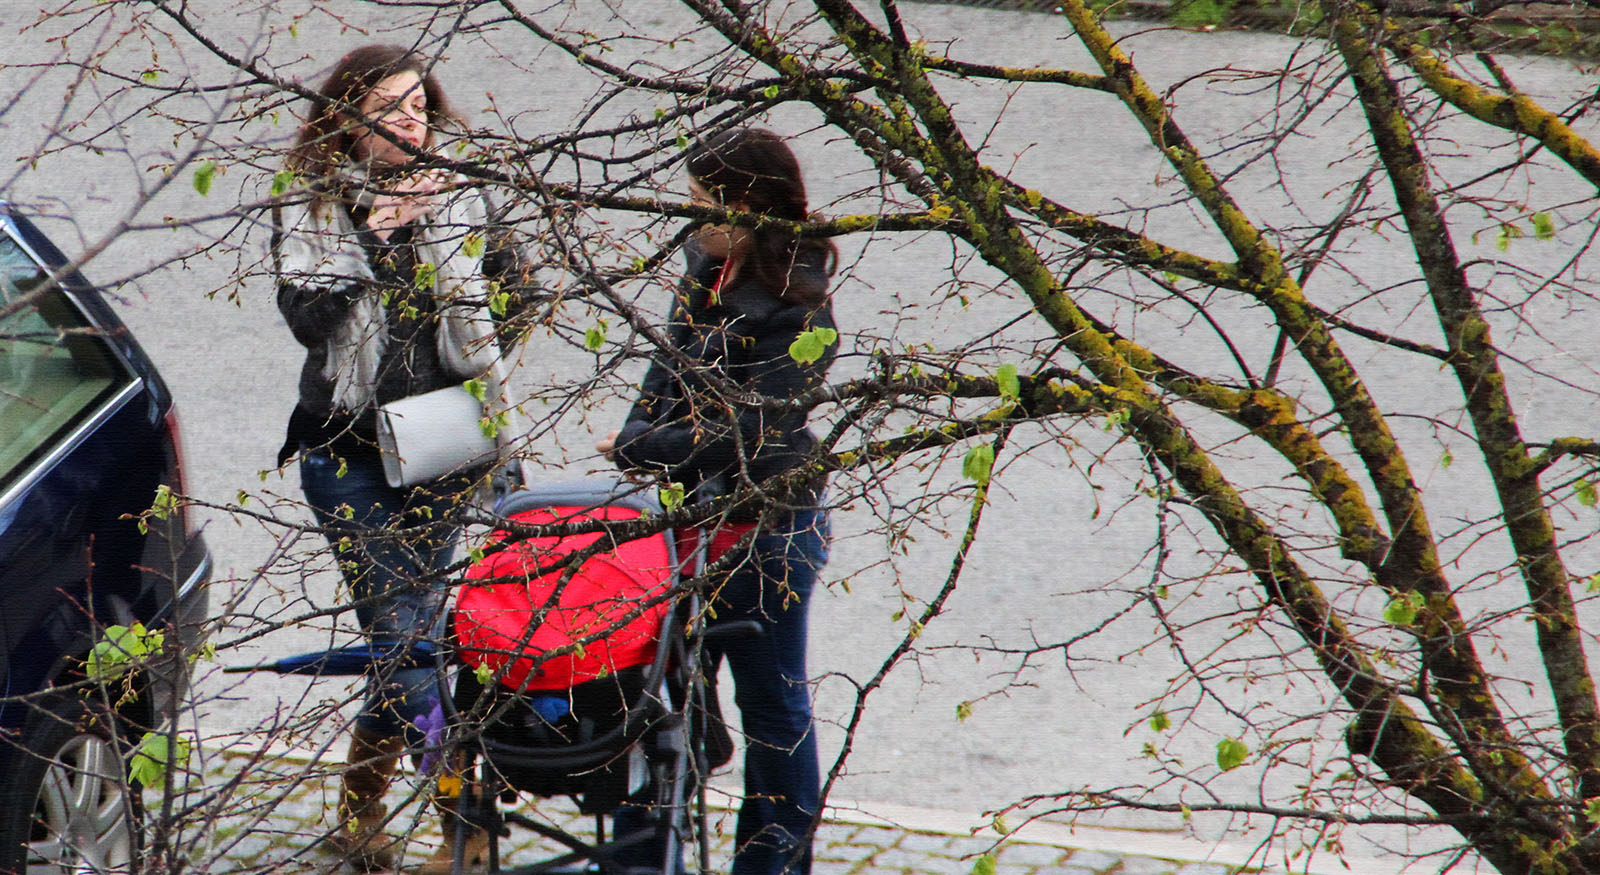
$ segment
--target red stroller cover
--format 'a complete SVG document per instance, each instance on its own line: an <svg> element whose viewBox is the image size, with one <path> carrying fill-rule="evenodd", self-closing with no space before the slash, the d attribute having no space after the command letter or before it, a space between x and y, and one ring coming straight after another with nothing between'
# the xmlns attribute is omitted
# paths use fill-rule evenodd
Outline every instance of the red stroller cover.
<svg viewBox="0 0 1600 875"><path fill-rule="evenodd" d="M497 580L501 582L463 585L457 596L454 626L458 650L466 666L502 670L501 684L517 690L559 690L653 660L661 622L671 603L663 599L623 626L583 645L580 651L550 658L534 667L537 656L613 627L647 598L669 589L674 571L666 533L626 542L616 549L594 554L567 580L558 600L546 605L561 580L563 569L534 578L530 575L597 541L600 533L564 537L528 538L477 562L465 573L468 580ZM594 507L540 507L511 515L511 519L531 525L638 518L640 511L627 506L605 505ZM504 542L510 535L500 530L490 537L489 545ZM542 623L533 620L543 608Z"/></svg>

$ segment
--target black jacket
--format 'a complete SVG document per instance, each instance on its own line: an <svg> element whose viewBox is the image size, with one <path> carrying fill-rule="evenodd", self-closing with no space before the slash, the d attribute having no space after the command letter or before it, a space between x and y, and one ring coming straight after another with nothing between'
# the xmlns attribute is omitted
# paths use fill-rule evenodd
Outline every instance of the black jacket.
<svg viewBox="0 0 1600 875"><path fill-rule="evenodd" d="M371 282L388 294L383 330L387 340L377 368L372 406L356 411L341 410L334 401L334 382L326 373L331 340L359 298L372 292L368 281L358 277L318 277L310 283L278 269L277 307L295 338L307 351L299 381L299 398L277 458L281 466L301 447L320 447L347 458L377 456L375 406L460 383L468 376L452 372L441 359L437 347L437 308L432 292L419 290L415 283L418 254L415 243L416 225L399 228L384 242L365 226L367 207L335 202L327 208L345 210L354 229L352 244L363 252L373 278ZM501 351L514 344L517 328L512 321L534 299L533 267L520 247L496 224L478 230L490 238L479 264L482 275L502 283L511 296L504 314L493 316ZM273 253L277 253L287 234L278 210L274 210ZM484 200L483 213L491 216L495 209Z"/></svg>
<svg viewBox="0 0 1600 875"><path fill-rule="evenodd" d="M806 410L773 410L727 397L715 388L721 380L767 399L787 400L822 385L839 344L830 344L818 361L802 364L790 356L789 347L803 331L835 327L830 302L814 306L780 301L746 270L713 301L709 290L722 269L723 260L706 256L693 241L686 245L687 274L678 291L667 330L668 342L694 367L685 367L665 352L657 351L641 385L641 392L617 438L614 457L621 468L657 470L691 490L719 479L725 489L755 483L798 466L812 454L818 442L807 426ZM825 274L825 250L802 251L793 270ZM820 481L807 490L814 502ZM753 519L753 511L735 515Z"/></svg>

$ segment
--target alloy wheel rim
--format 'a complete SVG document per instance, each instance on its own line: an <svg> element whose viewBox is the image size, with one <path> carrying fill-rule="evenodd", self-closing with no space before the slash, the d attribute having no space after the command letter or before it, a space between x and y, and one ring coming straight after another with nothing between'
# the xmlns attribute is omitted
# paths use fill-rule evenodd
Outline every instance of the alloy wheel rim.
<svg viewBox="0 0 1600 875"><path fill-rule="evenodd" d="M61 748L45 773L35 809L35 840L29 843L30 871L87 875L130 871L132 851L128 788L120 773L120 758L110 741L93 735L77 735Z"/></svg>

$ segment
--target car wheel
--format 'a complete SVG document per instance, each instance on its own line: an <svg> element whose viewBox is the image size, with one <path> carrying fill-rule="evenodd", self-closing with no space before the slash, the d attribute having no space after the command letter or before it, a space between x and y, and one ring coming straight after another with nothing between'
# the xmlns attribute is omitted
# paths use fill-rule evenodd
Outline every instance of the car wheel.
<svg viewBox="0 0 1600 875"><path fill-rule="evenodd" d="M129 873L139 845L140 799L127 780L125 745L115 721L75 696L66 694L47 698L36 705L19 740L19 749L8 752L19 765L0 788L0 873Z"/></svg>

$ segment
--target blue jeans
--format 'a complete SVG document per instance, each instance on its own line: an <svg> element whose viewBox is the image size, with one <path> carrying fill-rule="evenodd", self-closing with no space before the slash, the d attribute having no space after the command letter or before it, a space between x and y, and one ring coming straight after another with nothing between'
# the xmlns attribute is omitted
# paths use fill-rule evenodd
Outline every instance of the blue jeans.
<svg viewBox="0 0 1600 875"><path fill-rule="evenodd" d="M742 562L711 598L717 615L712 625L738 620L757 620L763 628L760 636L734 636L713 642L713 664L725 657L731 670L746 747L744 762L744 794L737 821L733 875L805 875L811 868L811 835L819 811L820 779L806 663L808 606L811 594L828 556L830 522L822 507L796 512L785 527L756 536L749 560Z"/></svg>
<svg viewBox="0 0 1600 875"><path fill-rule="evenodd" d="M459 501L464 483L446 482L411 488L389 487L378 455L347 457L347 471L339 477L339 462L324 451L303 449L300 465L303 491L318 523L324 527L350 591L360 628L371 639L392 642L437 638L444 630L444 609L448 588L438 573L449 564L459 530L441 522ZM381 738L402 736L421 741L414 721L438 704L437 682L432 668L397 669L378 665L367 677L363 707L356 720L357 727ZM397 528L422 527L417 535L399 540L394 533ZM352 548L338 553L339 540L348 535ZM348 519L338 510L347 504L354 514Z"/></svg>
<svg viewBox="0 0 1600 875"><path fill-rule="evenodd" d="M755 537L749 553L709 596L716 615L711 626L741 620L755 620L763 627L761 636L729 636L710 645L711 671L725 658L731 670L745 740L744 797L738 816L733 875L806 875L811 869L811 836L820 806L820 776L806 663L808 607L811 593L827 560L831 525L824 508L810 508L795 512L785 524ZM617 856L627 865L659 865L658 843L648 842ZM639 810L627 805L617 813L616 829L619 836L644 824Z"/></svg>

